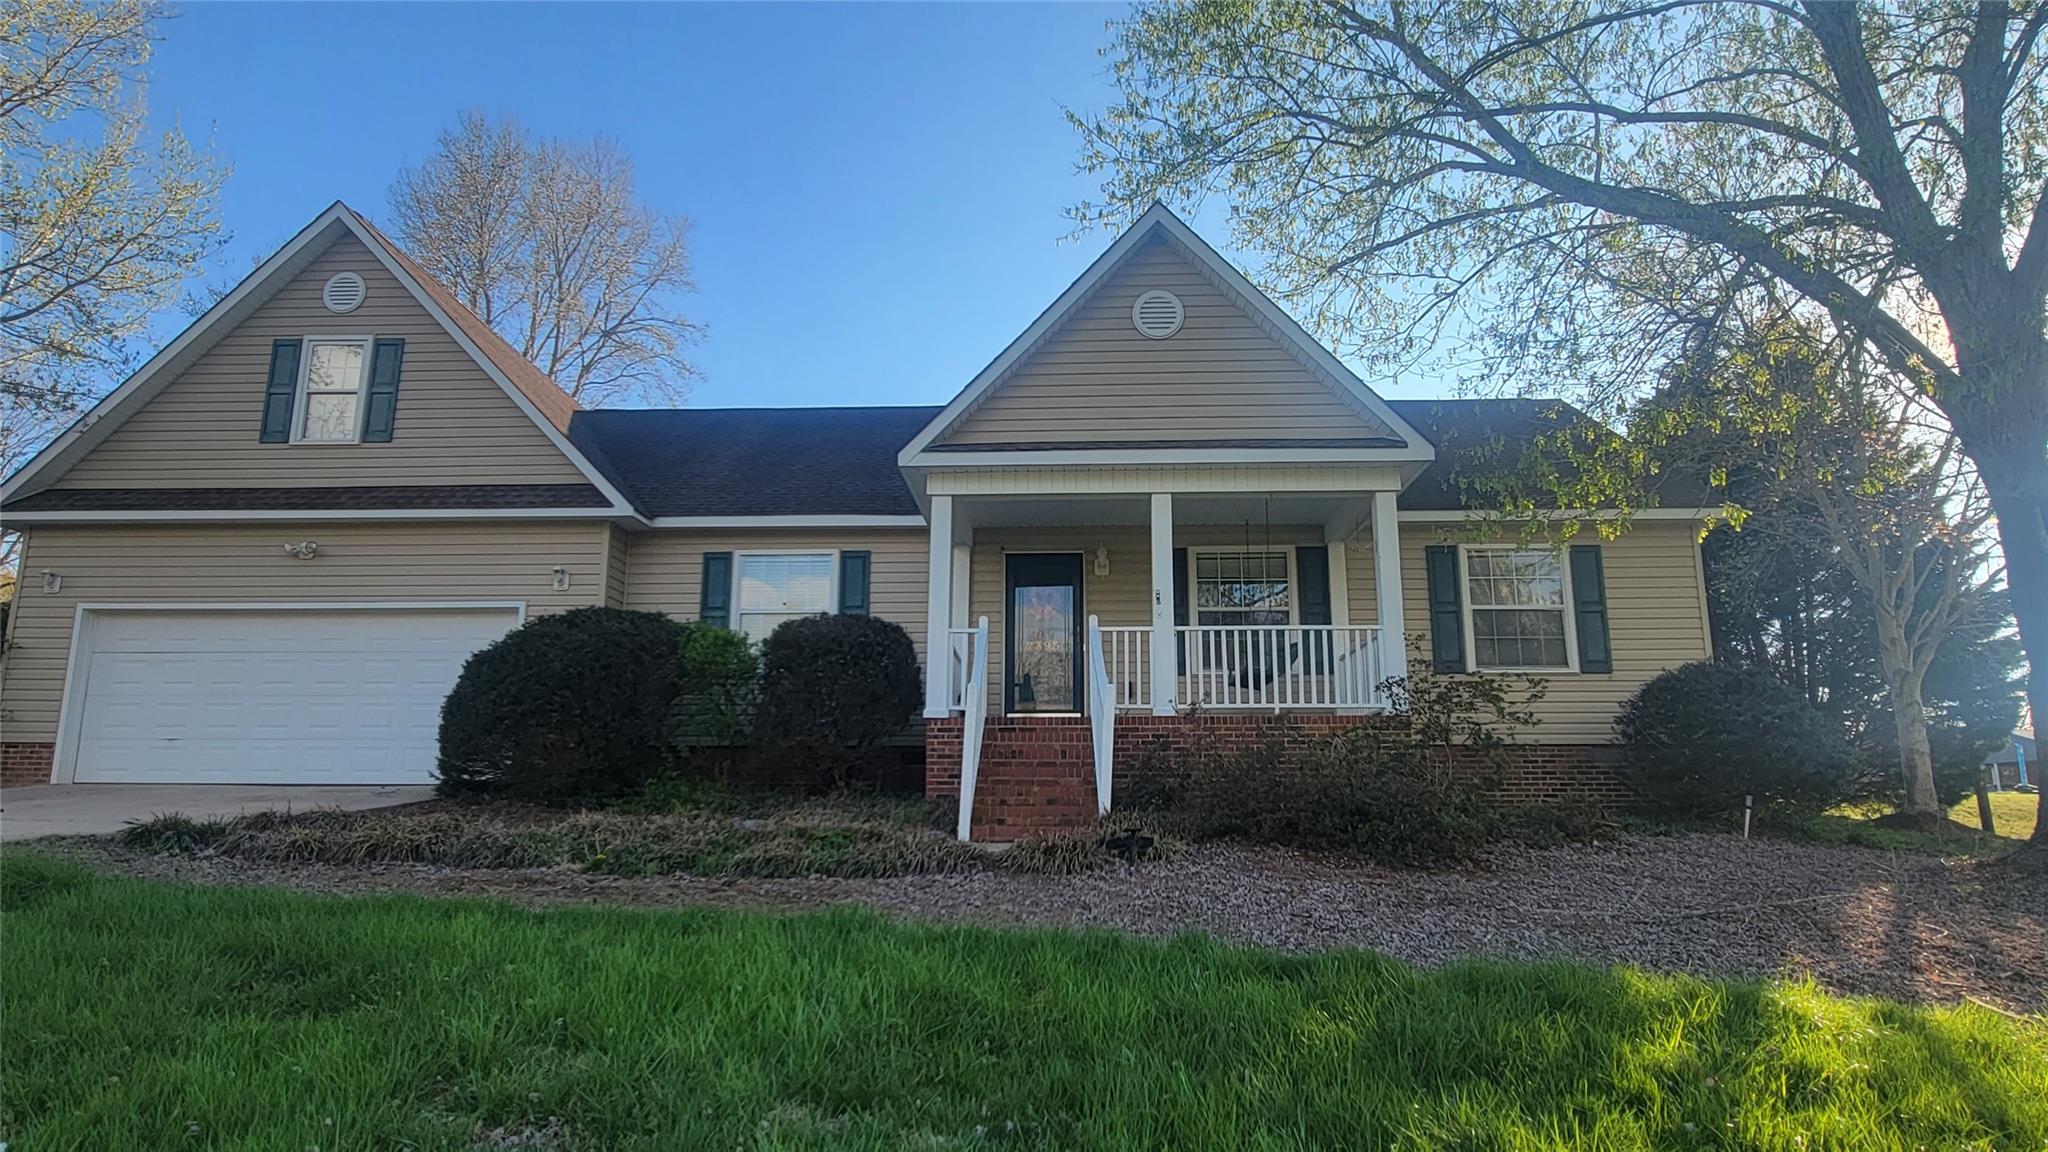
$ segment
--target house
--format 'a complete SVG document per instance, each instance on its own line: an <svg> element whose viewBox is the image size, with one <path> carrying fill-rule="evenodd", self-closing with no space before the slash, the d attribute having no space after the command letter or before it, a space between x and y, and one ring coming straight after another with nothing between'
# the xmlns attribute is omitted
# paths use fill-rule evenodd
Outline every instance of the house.
<svg viewBox="0 0 2048 1152"><path fill-rule="evenodd" d="M968 797L961 823L995 836L1091 815L1113 789L1117 765L1201 731L1228 740L1270 725L1326 730L1385 709L1382 684L1413 662L1541 675L1549 686L1510 788L1529 796L1614 787L1604 764L1617 705L1657 671L1710 654L1695 507L1647 510L1621 536L1552 551L1473 524L1459 463L1577 416L1555 402L1383 400L1163 206L1147 212L945 407L583 411L360 215L336 203L0 488L0 518L25 534L23 581L0 677L3 781L357 783L431 780L438 705L467 655L531 615L606 604L721 622L757 636L801 613L867 611L903 624L926 662L927 791Z"/></svg>
<svg viewBox="0 0 2048 1152"><path fill-rule="evenodd" d="M2006 746L1986 758L1983 763L1990 786L1997 790L2033 785L2037 787L2040 768L2039 746L2032 729L2023 728L2016 731Z"/></svg>

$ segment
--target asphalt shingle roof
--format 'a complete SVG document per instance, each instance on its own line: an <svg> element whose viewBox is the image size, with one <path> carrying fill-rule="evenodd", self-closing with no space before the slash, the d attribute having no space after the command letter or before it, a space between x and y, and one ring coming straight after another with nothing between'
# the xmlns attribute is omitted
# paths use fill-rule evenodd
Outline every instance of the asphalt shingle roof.
<svg viewBox="0 0 2048 1152"><path fill-rule="evenodd" d="M626 493L640 511L651 516L849 515L911 515L919 511L896 464L897 454L940 410L934 406L898 407L600 410L578 410L570 424L570 439ZM1464 507L1457 472L1515 459L1540 433L1591 418L1562 401L1535 399L1390 400L1390 407L1437 445L1438 457L1401 496L1400 507L1412 510L1454 510ZM1666 507L1687 506L1705 491L1693 485L1668 485L1660 494Z"/></svg>
<svg viewBox="0 0 2048 1152"><path fill-rule="evenodd" d="M605 472L643 514L654 516L820 515L916 515L919 510L896 464L897 453L940 411L937 407L579 410L570 422L569 438Z"/></svg>

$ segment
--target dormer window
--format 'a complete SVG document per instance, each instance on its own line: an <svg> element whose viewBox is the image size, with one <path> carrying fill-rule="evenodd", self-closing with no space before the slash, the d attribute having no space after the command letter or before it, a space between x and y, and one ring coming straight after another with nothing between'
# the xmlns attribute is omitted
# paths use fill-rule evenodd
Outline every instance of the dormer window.
<svg viewBox="0 0 2048 1152"><path fill-rule="evenodd" d="M315 338L306 339L294 428L294 440L307 443L356 443L362 423L362 401L366 390L369 361L367 338Z"/></svg>

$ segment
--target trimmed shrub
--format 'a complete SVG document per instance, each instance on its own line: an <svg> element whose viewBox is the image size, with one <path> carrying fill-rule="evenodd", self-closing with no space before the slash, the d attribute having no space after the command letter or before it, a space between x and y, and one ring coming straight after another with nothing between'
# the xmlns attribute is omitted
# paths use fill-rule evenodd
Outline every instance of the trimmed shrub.
<svg viewBox="0 0 2048 1152"><path fill-rule="evenodd" d="M663 614L607 608L584 608L534 619L470 658L442 708L438 790L446 795L489 794L545 803L622 795L646 784L663 766L680 679L680 653L687 627Z"/></svg>
<svg viewBox="0 0 2048 1152"><path fill-rule="evenodd" d="M1696 662L1660 674L1624 703L1615 727L1622 743L1624 771L1644 801L1654 809L1676 816L1695 817L1740 810L1748 794L1759 804L1794 810L1822 810L1852 795L1859 778L1858 757L1837 723L1810 705L1796 690L1764 672L1711 662Z"/></svg>
<svg viewBox="0 0 2048 1152"><path fill-rule="evenodd" d="M922 684L912 642L901 626L873 616L840 614L795 619L779 625L762 645L760 690L753 727L753 746L763 768L788 781L841 786L852 768L866 763L876 746L905 729L922 701Z"/></svg>
<svg viewBox="0 0 2048 1152"><path fill-rule="evenodd" d="M744 634L720 627L689 623L679 648L681 671L675 718L676 740L683 745L732 744L744 742L753 714L760 672L760 660Z"/></svg>

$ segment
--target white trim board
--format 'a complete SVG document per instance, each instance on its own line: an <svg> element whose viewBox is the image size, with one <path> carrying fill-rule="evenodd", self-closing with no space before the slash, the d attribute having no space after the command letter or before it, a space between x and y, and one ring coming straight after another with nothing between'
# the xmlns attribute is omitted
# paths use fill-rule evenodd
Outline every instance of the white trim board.
<svg viewBox="0 0 2048 1152"><path fill-rule="evenodd" d="M138 370L49 443L0 486L0 505L16 496L48 486L193 363L233 327L245 319L343 235L355 237L574 466L613 503L603 514L638 516L628 499L604 476L460 328L347 205L337 200Z"/></svg>
<svg viewBox="0 0 2048 1152"><path fill-rule="evenodd" d="M1130 254L1155 232L1163 232L1180 246L1205 275L1252 313L1255 320L1300 354L1347 398L1386 426L1408 446L1401 449L1352 450L1380 452L1379 456L1334 458L1385 460L1434 460L1434 447L1327 349L1250 282L1163 204L1156 202L1106 250L1070 286L960 392L899 452L898 461L902 467L931 467L962 453L928 454L929 447L977 406L980 400L1063 323ZM972 454L994 457L990 464L1017 463L1034 452L1010 453L997 450ZM1118 454L1083 452L1085 459L1104 461ZM1255 459L1290 459L1266 453ZM1197 451L1206 459L1215 459L1210 453Z"/></svg>
<svg viewBox="0 0 2048 1152"><path fill-rule="evenodd" d="M526 623L527 600L484 600L283 601L168 600L162 601L81 601L74 606L72 635L68 650L52 762L51 783L72 783L75 773L87 669L79 657L86 648L96 614L132 612L345 611L514 611L514 628Z"/></svg>

